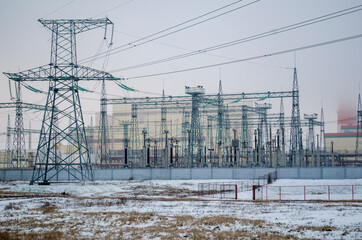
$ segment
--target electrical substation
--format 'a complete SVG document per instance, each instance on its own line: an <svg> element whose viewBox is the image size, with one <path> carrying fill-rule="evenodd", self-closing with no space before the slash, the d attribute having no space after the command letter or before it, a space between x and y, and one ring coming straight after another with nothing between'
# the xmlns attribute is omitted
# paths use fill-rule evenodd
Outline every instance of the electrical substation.
<svg viewBox="0 0 362 240"><path fill-rule="evenodd" d="M78 65L76 50L76 35L98 28L105 28L105 38L109 29L113 30L113 23L107 18L102 19L65 20L48 20L40 19L39 22L51 32L51 62L47 65L16 73L4 73L16 87L15 100L8 103L1 103L0 108L14 108L16 113L15 126L11 127L9 118L6 136L6 148L1 168L12 169L33 169L31 183L48 184L56 182L81 182L93 179L93 169L144 168L253 168L361 166L359 158L362 153L359 149L359 128L356 135L356 150L352 153L333 152L333 144L327 147L325 137L325 124L323 110L319 113L300 113L300 98L304 98L299 92L297 68L290 77L290 91L277 91L253 92L253 88L230 94L224 93L222 89L222 80L218 81L219 91L215 94L209 94L203 86L185 86L185 94L181 96L171 96L162 91L162 96L132 98L121 96L114 98L106 97L106 82L111 80L126 91L136 91L122 82L123 78L117 78L106 72ZM101 81L100 113L96 115L96 125L85 126L80 99L80 92L85 90L77 84L83 81ZM35 92L40 91L28 84L36 81L48 82L49 86L45 106L22 102L21 86ZM41 129L24 128L23 109L42 111L43 117ZM39 134L39 142L35 153L27 152L25 145L25 134L31 139L32 134ZM362 126L362 110L359 98L357 126ZM61 174L69 175L68 180L58 180ZM284 113L291 111L290 116Z"/></svg>

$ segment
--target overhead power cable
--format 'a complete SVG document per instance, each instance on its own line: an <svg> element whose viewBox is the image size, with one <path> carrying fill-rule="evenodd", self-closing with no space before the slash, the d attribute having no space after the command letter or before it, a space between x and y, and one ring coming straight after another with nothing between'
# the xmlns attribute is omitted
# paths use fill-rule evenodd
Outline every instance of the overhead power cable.
<svg viewBox="0 0 362 240"><path fill-rule="evenodd" d="M358 34L351 36L337 39L318 43L290 49L271 53L266 54L252 57L226 62L214 64L202 66L178 70L166 72L143 75L125 78L128 79L126 80L143 78L156 76L173 74L178 73L197 70L202 69L210 68L218 66L227 65L242 62L269 57L288 53L293 52L314 48L322 46L355 39L360 38L362 37L362 34Z"/></svg>
<svg viewBox="0 0 362 240"><path fill-rule="evenodd" d="M171 30L192 22L198 19L219 11L223 9L227 8L240 2L244 0L239 0L202 15L181 23L152 34L137 40L120 46L113 49L112 53L110 55L125 51L132 48L137 47L142 45L156 40L170 35L181 31L195 26L232 12L246 7L261 1L262 0L257 0L232 9L214 16L205 19L175 30L170 32L169 31ZM95 59L105 58L108 52L103 52L98 54ZM81 60L78 62L85 63L91 61L90 59L94 59L94 55Z"/></svg>
<svg viewBox="0 0 362 240"><path fill-rule="evenodd" d="M44 18L50 16L52 14L53 14L58 11L64 8L69 5L75 1L77 0L72 0L68 2L54 10L46 15L40 18Z"/></svg>
<svg viewBox="0 0 362 240"><path fill-rule="evenodd" d="M175 56L144 63L127 67L116 69L108 72L115 72L127 70L149 66L179 59L209 52L224 48L229 47L243 43L252 41L274 35L311 25L322 22L349 14L357 12L362 10L362 4L357 6L353 7L342 10L325 15L307 20L286 26L254 35L225 43L206 48Z"/></svg>
<svg viewBox="0 0 362 240"><path fill-rule="evenodd" d="M129 0L127 1L122 3L116 6L109 9L98 14L91 17L91 18L95 18L96 17L104 14L114 10L127 4L133 1L134 0Z"/></svg>

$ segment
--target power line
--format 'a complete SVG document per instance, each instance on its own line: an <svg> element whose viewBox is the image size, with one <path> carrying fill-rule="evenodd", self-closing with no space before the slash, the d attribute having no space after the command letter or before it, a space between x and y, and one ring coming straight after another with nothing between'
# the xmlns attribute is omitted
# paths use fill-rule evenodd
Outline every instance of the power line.
<svg viewBox="0 0 362 240"><path fill-rule="evenodd" d="M289 31L314 24L322 22L349 14L357 12L362 10L362 4L357 6L353 7L342 10L325 15L307 20L286 26L265 32L251 36L225 43L206 48L179 55L153 61L131 66L117 69L108 72L115 72L133 69L162 63L179 59L205 53L232 46L247 42L253 41L259 39L274 35Z"/></svg>
<svg viewBox="0 0 362 240"><path fill-rule="evenodd" d="M257 56L242 59L231 61L220 63L202 66L191 68L184 69L172 71L159 73L131 77L125 78L129 80L132 79L136 79L149 77L172 74L196 70L210 68L218 66L226 65L252 60L264 58L288 53L293 52L309 49L332 44L345 41L356 39L362 37L362 34L358 34L356 35L355 35L343 38L327 41L315 44L308 45L306 46L295 48L290 49L276 52Z"/></svg>
<svg viewBox="0 0 362 240"><path fill-rule="evenodd" d="M98 14L91 17L91 18L95 18L96 17L109 12L114 10L127 4L133 1L134 0L129 0L127 1L122 3L116 6L109 9Z"/></svg>
<svg viewBox="0 0 362 240"><path fill-rule="evenodd" d="M68 2L54 10L46 15L40 18L44 18L47 17L52 14L64 8L69 5L75 1L77 0L72 0Z"/></svg>
<svg viewBox="0 0 362 240"><path fill-rule="evenodd" d="M181 28L158 36L156 36L160 34L181 26L206 16L240 2L244 0L240 0L224 6L212 11L184 22L173 26L158 32L152 34L137 40L120 46L113 49L113 52L109 54L112 55L127 50L150 42L170 35L192 27L211 20L224 15L232 12L246 7L261 1L262 0L257 0L232 9L214 16L207 18L203 20ZM97 54L95 59L104 58L108 52L104 52ZM89 62L89 59L94 59L94 55L81 60L78 62L84 63Z"/></svg>

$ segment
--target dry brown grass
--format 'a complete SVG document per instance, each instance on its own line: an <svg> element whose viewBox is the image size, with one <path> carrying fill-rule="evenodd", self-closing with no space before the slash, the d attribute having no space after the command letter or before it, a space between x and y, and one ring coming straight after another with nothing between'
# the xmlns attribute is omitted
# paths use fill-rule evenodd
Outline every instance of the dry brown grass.
<svg viewBox="0 0 362 240"><path fill-rule="evenodd" d="M78 205L82 207L89 207L100 206L104 207L111 206L120 206L126 204L127 200L128 199L122 198L106 198L100 197L102 198L79 198L78 201Z"/></svg>
<svg viewBox="0 0 362 240"><path fill-rule="evenodd" d="M13 229L10 235L4 232L0 233L0 239L56 239L88 239L80 234L85 230L91 234L91 239L139 239L143 238L178 239L238 239L300 239L292 235L286 235L276 232L269 232L273 225L267 224L262 220L244 219L225 215L212 217L196 217L188 215L184 216L160 216L150 212L146 213L132 212L85 212L73 211L71 215L71 219L63 220L70 214L56 212L55 214L49 214L41 221L37 221L36 216L15 220L9 220L0 224L3 230L7 226L18 226L18 229ZM43 229L43 232L32 233L24 234L22 229L34 229L37 228ZM40 209L52 206L45 203ZM99 222L108 223L108 225L100 224L92 224ZM143 227L137 227L142 223ZM68 229L65 231L59 231L62 229ZM226 225L228 230L224 231ZM251 232L246 229L253 229Z"/></svg>
<svg viewBox="0 0 362 240"><path fill-rule="evenodd" d="M327 231L334 231L338 229L336 227L327 225L323 226L309 226L303 225L298 227L294 230L298 232L303 232L307 230L314 231L322 232Z"/></svg>
<svg viewBox="0 0 362 240"><path fill-rule="evenodd" d="M64 239L64 233L60 231L48 231L46 232L39 232L35 233L35 232L28 233L22 232L23 233L15 232L0 232L0 240L23 240L30 239L35 240L39 239L44 240L59 240Z"/></svg>
<svg viewBox="0 0 362 240"><path fill-rule="evenodd" d="M20 207L18 206L14 203L8 203L10 204L6 205L4 209L7 210L20 210Z"/></svg>
<svg viewBox="0 0 362 240"><path fill-rule="evenodd" d="M1 189L0 192L0 199L9 198L35 198L54 197L71 197L66 193L42 193L24 192L19 192L7 191L7 189Z"/></svg>
<svg viewBox="0 0 362 240"><path fill-rule="evenodd" d="M221 215L221 216L203 217L197 219L197 222L201 225L211 226L228 225L226 226L230 225L235 224L239 219L235 217Z"/></svg>
<svg viewBox="0 0 362 240"><path fill-rule="evenodd" d="M198 195L198 191L190 190L186 188L176 188L168 185L160 186L139 185L134 188L134 195L137 196L147 195L160 196L170 196L182 198L183 197L193 196L197 196Z"/></svg>
<svg viewBox="0 0 362 240"><path fill-rule="evenodd" d="M52 214L56 212L57 211L57 207L53 204L52 204L49 202L45 202L43 205L37 208L32 209L36 211L40 211L44 214Z"/></svg>

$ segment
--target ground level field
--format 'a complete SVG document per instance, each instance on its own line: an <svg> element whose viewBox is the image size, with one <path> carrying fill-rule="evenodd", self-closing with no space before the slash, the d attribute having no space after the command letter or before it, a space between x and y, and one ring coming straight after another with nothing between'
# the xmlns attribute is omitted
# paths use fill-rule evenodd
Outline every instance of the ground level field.
<svg viewBox="0 0 362 240"><path fill-rule="evenodd" d="M199 198L197 192L198 183L206 181L178 180L180 181L106 181L82 184L56 184L48 186L29 186L27 182L0 182L0 239L362 239L362 201L268 201L226 200ZM355 180L298 180L277 180L273 185L295 185L362 184L362 179Z"/></svg>

